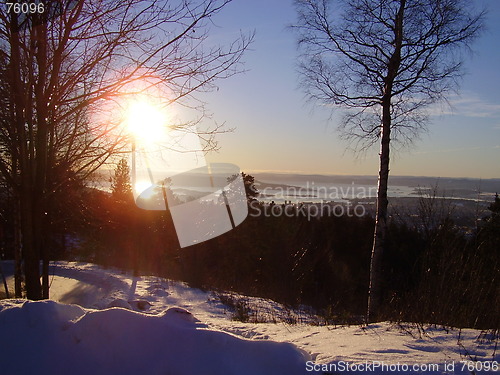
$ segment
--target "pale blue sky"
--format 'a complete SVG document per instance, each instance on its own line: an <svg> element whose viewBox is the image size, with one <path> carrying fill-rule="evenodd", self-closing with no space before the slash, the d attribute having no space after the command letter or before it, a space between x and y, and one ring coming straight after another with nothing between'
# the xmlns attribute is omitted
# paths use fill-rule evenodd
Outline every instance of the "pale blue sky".
<svg viewBox="0 0 500 375"><path fill-rule="evenodd" d="M297 54L295 36L287 27L297 18L291 0L234 0L214 21L216 25L211 34L212 41L225 40L242 32L256 31L255 40L244 60L247 72L219 83L219 90L204 96L218 123L226 122L227 128L235 128L233 133L219 135L220 152L207 155L210 161L237 163L244 172L271 171L332 174L377 175L378 170L378 147L374 147L362 158L345 151L347 145L339 140L335 116L328 110L307 102L298 85L298 78L295 68ZM490 10L487 21L488 29L472 48L476 51L466 62L467 74L462 82L460 97L449 97L453 109L445 108L444 113L433 117L428 130L411 149L393 155L391 162L391 174L396 175L490 178L500 178L500 42L500 1L484 0L483 2Z"/></svg>

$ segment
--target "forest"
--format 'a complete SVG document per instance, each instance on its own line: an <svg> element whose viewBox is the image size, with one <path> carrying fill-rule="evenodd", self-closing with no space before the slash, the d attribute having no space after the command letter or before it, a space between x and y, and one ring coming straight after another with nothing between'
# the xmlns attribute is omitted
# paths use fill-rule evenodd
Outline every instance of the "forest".
<svg viewBox="0 0 500 375"><path fill-rule="evenodd" d="M50 260L66 260L92 262L108 267L115 267L141 275L155 275L188 282L192 286L207 290L228 291L273 299L291 307L309 306L327 322L334 324L363 323L366 306L374 220L372 212L362 216L328 216L312 218L303 215L274 217L249 215L241 225L223 235L189 247L180 248L169 211L146 211L134 206L126 163L120 163L112 179L111 192L76 184L53 199L51 210L47 212L46 245L50 250ZM496 195L470 235L453 223L449 210L442 210L442 197L421 197L417 215L391 215L389 227L388 246L383 265L383 301L382 320L431 323L449 326L498 330L500 300L498 255L500 239L500 198ZM2 227L2 259L14 259L15 242L10 198L4 188L1 207ZM256 187L248 198L248 205L269 205L257 200ZM243 174L247 188L254 185L254 177ZM230 301L241 309L246 308L238 301Z"/></svg>

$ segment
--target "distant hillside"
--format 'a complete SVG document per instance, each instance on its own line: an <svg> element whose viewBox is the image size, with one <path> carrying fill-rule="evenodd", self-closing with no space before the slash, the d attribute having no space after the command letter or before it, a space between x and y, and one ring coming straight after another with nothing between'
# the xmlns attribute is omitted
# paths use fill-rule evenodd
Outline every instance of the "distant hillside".
<svg viewBox="0 0 500 375"><path fill-rule="evenodd" d="M482 193L491 193L500 192L500 178L496 179L451 178L447 177L404 176L389 176L389 186L400 186L428 188L437 185L440 191L453 192L468 195ZM304 174L257 173L252 175L260 181L270 183L275 183L292 185L297 184L304 184L308 182L318 184L340 184L377 185L377 176L336 175Z"/></svg>

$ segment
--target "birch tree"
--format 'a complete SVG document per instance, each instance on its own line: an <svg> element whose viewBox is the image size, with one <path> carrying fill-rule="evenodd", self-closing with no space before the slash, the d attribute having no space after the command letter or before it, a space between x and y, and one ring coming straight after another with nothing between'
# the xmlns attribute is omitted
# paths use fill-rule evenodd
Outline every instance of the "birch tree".
<svg viewBox="0 0 500 375"><path fill-rule="evenodd" d="M463 73L464 54L483 27L485 11L475 9L474 1L460 0L295 0L298 22L293 27L297 34L300 53L300 65L299 70L303 87L309 98L323 105L334 106L343 110L344 116L339 127L342 138L348 140L355 150L365 150L376 143L380 145L380 157L376 217L371 263L368 308L367 316L369 321L376 319L383 295L382 276L382 257L386 242L390 154L394 141L401 145L408 145L424 130L428 121L428 109L430 105L446 100L449 93L458 87L458 81Z"/></svg>

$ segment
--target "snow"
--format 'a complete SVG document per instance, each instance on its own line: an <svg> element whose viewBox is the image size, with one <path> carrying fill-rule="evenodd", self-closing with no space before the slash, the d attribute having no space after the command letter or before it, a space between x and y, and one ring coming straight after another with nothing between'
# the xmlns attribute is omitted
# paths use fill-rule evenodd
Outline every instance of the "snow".
<svg viewBox="0 0 500 375"><path fill-rule="evenodd" d="M336 326L318 325L318 320L302 311L291 311L271 300L233 295L247 303L264 323L247 323L232 321L232 311L217 299L213 293L191 288L186 284L150 276L134 277L122 272L87 263L57 262L51 268L51 300L35 302L13 299L0 301L0 374L113 374L232 375L260 374L285 375L319 373L402 373L446 374L495 373L500 359L494 341L472 329L454 330L426 326L425 332L410 325L404 326L386 322L367 326ZM289 324L290 318L306 323ZM11 276L8 283L14 284Z"/></svg>

